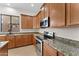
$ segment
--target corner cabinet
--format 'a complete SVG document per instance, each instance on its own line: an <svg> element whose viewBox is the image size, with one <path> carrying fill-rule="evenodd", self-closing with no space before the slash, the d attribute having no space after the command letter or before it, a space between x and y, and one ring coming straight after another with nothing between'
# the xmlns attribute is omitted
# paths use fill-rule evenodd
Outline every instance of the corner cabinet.
<svg viewBox="0 0 79 59"><path fill-rule="evenodd" d="M65 25L65 3L51 3L50 6L50 27L64 27Z"/></svg>
<svg viewBox="0 0 79 59"><path fill-rule="evenodd" d="M33 27L33 20L32 16L25 15L21 15L21 28L24 29L32 29Z"/></svg>

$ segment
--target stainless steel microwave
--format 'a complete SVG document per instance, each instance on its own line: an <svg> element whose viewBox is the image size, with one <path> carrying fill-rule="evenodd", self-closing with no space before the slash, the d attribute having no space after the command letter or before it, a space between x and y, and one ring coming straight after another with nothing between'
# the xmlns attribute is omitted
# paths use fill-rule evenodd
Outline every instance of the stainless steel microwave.
<svg viewBox="0 0 79 59"><path fill-rule="evenodd" d="M41 19L40 26L42 28L46 28L50 26L50 21L49 17L45 17L42 21Z"/></svg>

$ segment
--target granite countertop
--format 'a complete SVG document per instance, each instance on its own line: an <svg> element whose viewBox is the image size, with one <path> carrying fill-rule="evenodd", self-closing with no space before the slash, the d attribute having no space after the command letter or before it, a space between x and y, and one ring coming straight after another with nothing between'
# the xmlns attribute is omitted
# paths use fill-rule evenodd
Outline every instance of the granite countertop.
<svg viewBox="0 0 79 59"><path fill-rule="evenodd" d="M12 34L6 33L1 33L0 36L12 35L20 35L31 34L39 34L39 32L18 32L16 33L10 33Z"/></svg>
<svg viewBox="0 0 79 59"><path fill-rule="evenodd" d="M51 47L52 47L61 52L65 55L63 56L79 56L79 41L77 41L69 39L58 37L57 37L54 39L49 39L45 40L43 36L43 35L38 34L35 36L39 36L42 40L43 38L43 41L49 45Z"/></svg>
<svg viewBox="0 0 79 59"><path fill-rule="evenodd" d="M8 45L8 41L0 41L0 49L6 45L7 43Z"/></svg>

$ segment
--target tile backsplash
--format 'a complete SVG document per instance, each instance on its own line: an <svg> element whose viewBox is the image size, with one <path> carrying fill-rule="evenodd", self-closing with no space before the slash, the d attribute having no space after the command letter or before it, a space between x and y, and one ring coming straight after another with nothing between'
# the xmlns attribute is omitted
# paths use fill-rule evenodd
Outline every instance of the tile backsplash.
<svg viewBox="0 0 79 59"><path fill-rule="evenodd" d="M65 28L52 28L40 29L39 32L43 33L44 31L55 32L56 33L56 37L57 36L70 39L79 41L79 26L75 27L71 27Z"/></svg>

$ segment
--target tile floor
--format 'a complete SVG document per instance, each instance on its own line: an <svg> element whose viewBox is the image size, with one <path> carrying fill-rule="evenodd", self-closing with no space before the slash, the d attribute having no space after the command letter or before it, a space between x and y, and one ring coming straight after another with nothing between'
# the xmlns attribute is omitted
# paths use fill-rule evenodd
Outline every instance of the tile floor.
<svg viewBox="0 0 79 59"><path fill-rule="evenodd" d="M8 56L37 56L36 52L35 51L35 47L32 45L28 46L26 46L17 48L11 49L8 50Z"/></svg>

